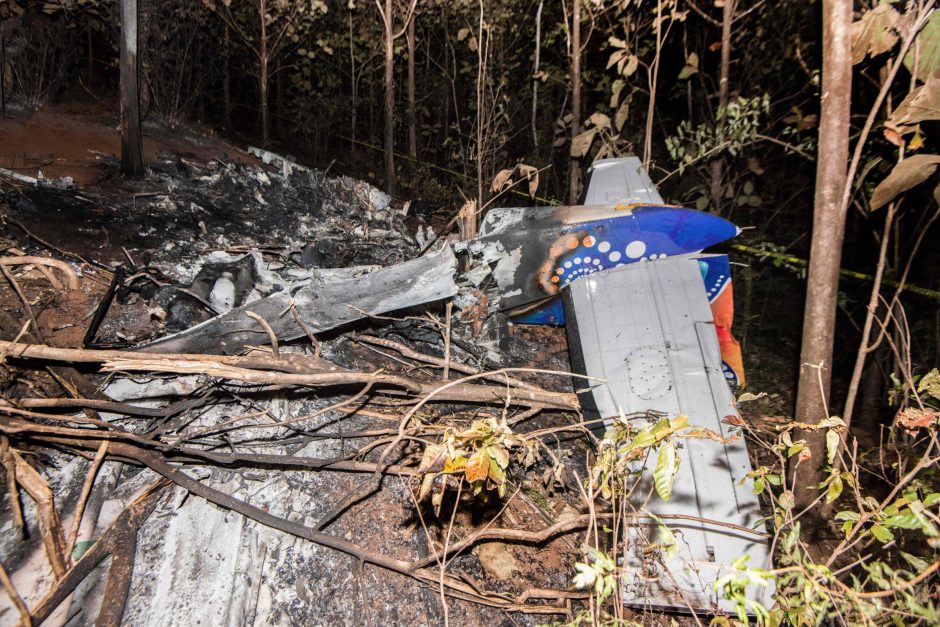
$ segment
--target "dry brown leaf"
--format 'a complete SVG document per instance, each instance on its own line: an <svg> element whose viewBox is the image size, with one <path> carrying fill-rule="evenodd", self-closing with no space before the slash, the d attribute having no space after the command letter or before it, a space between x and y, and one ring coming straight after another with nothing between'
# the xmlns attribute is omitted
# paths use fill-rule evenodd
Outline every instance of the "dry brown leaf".
<svg viewBox="0 0 940 627"><path fill-rule="evenodd" d="M887 4L880 4L864 14L862 18L852 24L852 64L858 64L868 55L873 57L890 50L898 42L897 25L901 15L894 8Z"/></svg>
<svg viewBox="0 0 940 627"><path fill-rule="evenodd" d="M900 194L919 185L932 175L940 163L940 156L928 154L918 154L907 158L896 165L888 176L874 190L870 204L872 210L876 210L892 201Z"/></svg>
<svg viewBox="0 0 940 627"><path fill-rule="evenodd" d="M491 190L498 193L502 191L513 184L511 177L515 168L510 168L508 169L504 169L497 173L492 182L491 186Z"/></svg>
<svg viewBox="0 0 940 627"><path fill-rule="evenodd" d="M940 78L932 78L923 85L911 91L894 111L885 124L886 128L893 130L900 134L905 134L915 130L916 125L922 122L940 119Z"/></svg>
<svg viewBox="0 0 940 627"><path fill-rule="evenodd" d="M519 571L519 564L508 548L506 544L498 542L489 542L476 547L474 550L484 569L492 578L499 580L507 580L511 578L515 572Z"/></svg>
<svg viewBox="0 0 940 627"><path fill-rule="evenodd" d="M592 128L583 132L573 138L571 143L570 156L576 158L583 158L589 150L598 131L598 128Z"/></svg>

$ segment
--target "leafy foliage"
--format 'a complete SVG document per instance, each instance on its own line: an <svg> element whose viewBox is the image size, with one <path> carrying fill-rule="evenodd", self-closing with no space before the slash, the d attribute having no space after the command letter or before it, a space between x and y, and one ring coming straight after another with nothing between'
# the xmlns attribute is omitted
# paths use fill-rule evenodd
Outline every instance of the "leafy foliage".
<svg viewBox="0 0 940 627"><path fill-rule="evenodd" d="M421 478L418 499L422 500L430 495L435 512L439 514L445 491L449 486L456 488L461 480L465 480L470 484L475 495L485 490L495 490L500 497L505 496L507 485L507 471L510 461L510 449L526 445L505 423L490 417L473 422L469 429L460 432L450 427L446 430L440 443L426 446L418 471Z"/></svg>

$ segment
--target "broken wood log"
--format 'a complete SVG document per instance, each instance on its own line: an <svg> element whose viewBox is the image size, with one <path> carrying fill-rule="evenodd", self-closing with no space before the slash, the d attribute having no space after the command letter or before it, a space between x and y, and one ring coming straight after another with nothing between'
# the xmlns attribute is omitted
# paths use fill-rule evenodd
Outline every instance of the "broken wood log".
<svg viewBox="0 0 940 627"><path fill-rule="evenodd" d="M438 381L425 381L384 373L380 370L371 373L346 370L327 361L295 354L274 358L272 354L263 359L251 354L244 357L178 354L145 354L129 351L76 349L64 349L47 346L0 341L0 353L6 353L9 358L32 359L61 362L97 364L104 372L145 372L183 374L197 374L250 383L317 387L369 383L395 387L417 395L429 394L442 387ZM580 405L576 394L500 385L472 384L453 381L442 391L433 394L439 401L457 401L477 403L504 403L507 397L521 405L536 405L561 409L579 410ZM482 375L478 374L467 378L479 379ZM564 377L571 374L558 372Z"/></svg>
<svg viewBox="0 0 940 627"><path fill-rule="evenodd" d="M31 617L34 624L39 624L47 619L52 613L96 567L108 555L119 551L135 538L139 528L152 512L163 489L171 483L164 479L152 485L148 490L117 517L97 542L88 549L79 561L74 564L57 582L53 589L32 609ZM112 595L106 597L101 609L103 613L106 606L117 600ZM110 616L117 612L117 608L111 607L105 615ZM122 615L124 607L122 602L120 609Z"/></svg>

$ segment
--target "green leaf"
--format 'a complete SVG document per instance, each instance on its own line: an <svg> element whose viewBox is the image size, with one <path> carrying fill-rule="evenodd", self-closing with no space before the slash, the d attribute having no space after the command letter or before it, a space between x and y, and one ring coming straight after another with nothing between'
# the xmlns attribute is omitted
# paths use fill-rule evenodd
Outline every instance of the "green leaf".
<svg viewBox="0 0 940 627"><path fill-rule="evenodd" d="M680 71L678 75L678 80L685 80L699 71L696 68L686 65Z"/></svg>
<svg viewBox="0 0 940 627"><path fill-rule="evenodd" d="M929 566L928 562L920 558L906 552L900 550L900 555L911 565L916 572L922 572L928 568Z"/></svg>
<svg viewBox="0 0 940 627"><path fill-rule="evenodd" d="M510 459L508 450L502 446L498 445L492 445L487 448L487 452L491 457L499 466L499 467L504 469L508 467Z"/></svg>
<svg viewBox="0 0 940 627"><path fill-rule="evenodd" d="M626 85L625 81L621 79L616 79L613 84L611 88L611 95L609 107L613 108L619 105L620 99L620 95L623 89Z"/></svg>
<svg viewBox="0 0 940 627"><path fill-rule="evenodd" d="M912 514L901 514L897 515L891 516L882 521L882 523L885 527L908 529L917 529L921 526L917 517Z"/></svg>
<svg viewBox="0 0 940 627"><path fill-rule="evenodd" d="M655 488L660 497L665 501L669 500L671 496L675 475L678 469L678 459L674 443L669 441L660 448L656 467L653 473Z"/></svg>
<svg viewBox="0 0 940 627"><path fill-rule="evenodd" d="M828 485L827 489L826 504L831 503L838 499L842 492L843 488L843 481L839 475L834 475Z"/></svg>
<svg viewBox="0 0 940 627"><path fill-rule="evenodd" d="M835 515L834 520L839 521L856 521L860 520L861 515L857 512L848 510L839 512Z"/></svg>
<svg viewBox="0 0 940 627"><path fill-rule="evenodd" d="M759 495L765 490L766 486L766 482L763 477L759 477L754 480L754 487L753 491L755 495Z"/></svg>
<svg viewBox="0 0 940 627"><path fill-rule="evenodd" d="M929 78L940 77L940 15L935 11L922 30L917 36L903 62L907 69L919 79L923 81Z"/></svg>
<svg viewBox="0 0 940 627"><path fill-rule="evenodd" d="M665 547L664 554L667 559L673 559L678 553L678 544L675 536L671 529L662 524L659 527L659 542Z"/></svg>
<svg viewBox="0 0 940 627"><path fill-rule="evenodd" d="M832 465L838 452L840 441L839 435L836 431L829 429L826 434L827 459L829 464Z"/></svg>
<svg viewBox="0 0 940 627"><path fill-rule="evenodd" d="M79 560L84 555L87 550L93 546L97 542L94 540L80 540L76 542L72 552L72 559L75 561Z"/></svg>
<svg viewBox="0 0 940 627"><path fill-rule="evenodd" d="M788 490L782 493L778 499L778 504L786 510L792 509L795 503L795 499L792 491Z"/></svg>
<svg viewBox="0 0 940 627"><path fill-rule="evenodd" d="M887 528L879 524L874 524L870 530L874 537L883 543L887 543L894 539L894 534Z"/></svg>
<svg viewBox="0 0 940 627"><path fill-rule="evenodd" d="M940 493L929 493L923 500L923 504L927 507L931 507L936 504L940 502Z"/></svg>
<svg viewBox="0 0 940 627"><path fill-rule="evenodd" d="M655 436L649 431L644 429L636 434L634 439L629 446L629 450L633 450L647 448L655 444L656 440Z"/></svg>

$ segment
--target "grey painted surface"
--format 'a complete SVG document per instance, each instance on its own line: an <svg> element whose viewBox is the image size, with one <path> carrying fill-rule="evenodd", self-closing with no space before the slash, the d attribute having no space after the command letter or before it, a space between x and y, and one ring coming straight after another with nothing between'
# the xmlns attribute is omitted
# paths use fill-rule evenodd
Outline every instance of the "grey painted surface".
<svg viewBox="0 0 940 627"><path fill-rule="evenodd" d="M644 204L659 205L665 203L653 184L640 159L636 156L612 159L603 159L594 162L588 172L589 177L583 205L626 204Z"/></svg>
<svg viewBox="0 0 940 627"><path fill-rule="evenodd" d="M579 279L564 290L572 365L586 375L606 380L591 392L598 417L613 419L621 415L652 410L669 416L688 415L690 425L707 428L728 438L734 428L722 420L728 415L737 416L733 398L722 375L720 355L711 312L695 256L621 266ZM718 599L711 584L742 554L750 555L749 566L770 567L767 542L760 537L711 524L670 520L666 523L678 536L679 555L660 564L642 553L648 544L657 542L655 526L629 525L627 562L639 574L625 594L629 604L686 609L690 604L698 610L732 609L732 604ZM727 444L701 439L681 439L680 464L670 501L665 503L652 490L652 472L657 461L654 455L645 461L645 479L635 491L634 507L660 515L683 515L729 523L761 531L759 504L746 473L751 469L745 444L742 438ZM755 600L769 600L772 589L753 591Z"/></svg>

